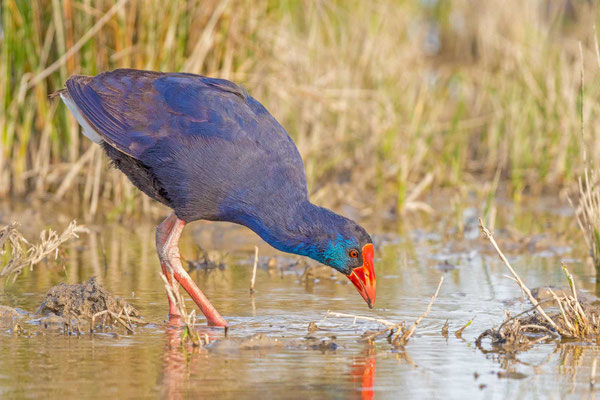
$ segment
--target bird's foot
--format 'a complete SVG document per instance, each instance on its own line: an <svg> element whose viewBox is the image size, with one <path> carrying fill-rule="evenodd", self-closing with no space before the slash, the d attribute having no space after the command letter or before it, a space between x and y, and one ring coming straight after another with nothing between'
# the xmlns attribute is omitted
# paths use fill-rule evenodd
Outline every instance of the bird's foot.
<svg viewBox="0 0 600 400"><path fill-rule="evenodd" d="M164 273L165 271L168 279L172 276L186 291L198 306L207 319L208 325L214 326L227 327L227 323L210 302L198 287L183 267L181 263L180 253L177 245L182 231L185 225L185 221L178 219L173 212L157 229L156 234L157 251ZM177 314L179 313L174 304L170 304L170 314Z"/></svg>

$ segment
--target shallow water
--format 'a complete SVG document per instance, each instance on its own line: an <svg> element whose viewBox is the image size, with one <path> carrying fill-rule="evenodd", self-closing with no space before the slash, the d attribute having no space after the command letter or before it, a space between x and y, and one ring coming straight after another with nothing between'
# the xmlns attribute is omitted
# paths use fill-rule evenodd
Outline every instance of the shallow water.
<svg viewBox="0 0 600 400"><path fill-rule="evenodd" d="M456 232L454 214L441 211L437 217L415 217L391 228L385 222L371 228L377 245L376 260L378 295L375 310L369 310L346 278L301 282L302 266L288 267L296 258L279 259L278 268L267 270L265 263L276 252L260 244L261 266L257 274L255 295L249 295L253 246L261 241L241 227L214 223L196 223L187 227L181 245L183 255L194 259L195 244L229 253L225 269L195 270L191 275L231 325L228 336L241 339L258 333L283 340L288 346L250 350L229 349L183 349L178 343L181 332L164 325L167 305L154 248L154 223L107 223L90 225L92 233L66 245L57 263L42 264L20 276L14 285L3 282L0 303L35 312L48 288L60 282L79 283L94 275L105 288L131 302L151 324L137 328L134 335L64 336L50 331L28 337L0 332L0 396L7 398L69 397L168 398L188 397L257 398L481 398L594 397L589 385L592 362L600 353L596 343L540 344L530 351L510 356L483 353L474 344L475 338L486 329L502 322L506 307L517 313L529 307L521 298L516 284L503 276L508 272L478 233L475 220L478 208L465 208L460 217L465 227L464 235ZM500 206L496 238L528 286L565 285L559 262L566 260L580 287L592 295L596 292L593 271L580 259L585 253L569 210L544 201L516 210L509 202ZM442 275L446 277L438 298L404 351L394 351L383 338L372 348L357 340L364 331L382 328L374 322L331 317L324 319L327 310L411 323L424 311ZM43 212L19 212L0 206L0 224L19 219L30 239L46 226L63 228L71 218L67 215ZM302 346L309 322L317 322L319 337L336 336L336 350L307 349ZM223 338L223 330L206 328L200 318L200 330L214 340ZM473 322L458 339L453 333L474 316ZM451 334L445 339L440 332L447 319ZM24 323L25 329L34 332L40 328L31 323ZM502 227L513 227L513 235Z"/></svg>

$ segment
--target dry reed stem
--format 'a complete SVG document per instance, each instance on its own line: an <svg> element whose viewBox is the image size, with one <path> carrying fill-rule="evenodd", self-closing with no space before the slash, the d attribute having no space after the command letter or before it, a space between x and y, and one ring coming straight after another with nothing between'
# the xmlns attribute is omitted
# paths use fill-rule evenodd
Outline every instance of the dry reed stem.
<svg viewBox="0 0 600 400"><path fill-rule="evenodd" d="M535 298L534 298L529 289L522 281L516 272L512 267L498 246L491 232L484 226L481 218L479 218L479 226L481 231L488 239L498 254L500 258L509 270L518 283L520 288L527 296L530 302L535 306L537 311L542 315L553 328L560 332L559 328L553 320L548 316Z"/></svg>
<svg viewBox="0 0 600 400"><path fill-rule="evenodd" d="M498 331L500 331L505 324L514 320L521 316L526 314L537 309L537 305L519 313L514 316L507 319L499 326ZM545 303L553 301L555 299L551 298L553 299L546 299L538 302L539 305L545 304Z"/></svg>
<svg viewBox="0 0 600 400"><path fill-rule="evenodd" d="M401 321L382 330L377 331L363 337L362 340L365 341L369 341L375 339L376 337L389 332L393 332L394 329L399 329L405 325L405 321Z"/></svg>
<svg viewBox="0 0 600 400"><path fill-rule="evenodd" d="M584 235L584 239L588 248L595 267L598 280L600 276L600 222L600 190L597 184L597 174L596 170L590 171L587 165L584 170L583 181L581 177L578 180L579 198L579 202L576 208L569 196L567 198L570 204L575 210L577 224Z"/></svg>
<svg viewBox="0 0 600 400"><path fill-rule="evenodd" d="M391 342L396 346L402 347L406 345L406 344L410 338L414 333L419 323L427 316L430 311L432 306L438 295L441 287L444 280L444 276L440 276L440 281L437 287L436 291L432 297L425 311L411 326L407 331L403 332L402 336L399 338L399 331L396 332Z"/></svg>
<svg viewBox="0 0 600 400"><path fill-rule="evenodd" d="M258 262L258 248L256 245L255 247L254 262L253 267L253 271L251 281L250 289L250 293L252 294L254 293L255 281L257 268Z"/></svg>
<svg viewBox="0 0 600 400"><path fill-rule="evenodd" d="M126 306L123 306L117 315L113 312L108 309L95 313L91 318L90 327L90 333L93 333L96 326L96 319L100 317L104 317L101 328L102 330L105 328L107 321L107 315L110 319L109 324L113 325L117 322L121 325L130 333L134 333L133 323L147 323L141 319L130 315L128 310ZM122 317L124 314L127 320L126 322ZM74 316L77 318L79 316Z"/></svg>
<svg viewBox="0 0 600 400"><path fill-rule="evenodd" d="M125 327L128 332L133 333L134 333L133 328L126 323L120 316L111 311L107 310L109 315L116 321L120 323L123 327Z"/></svg>
<svg viewBox="0 0 600 400"><path fill-rule="evenodd" d="M580 93L581 110L579 114L580 122L580 146L584 168L584 176L585 186L583 185L581 175L578 179L579 196L579 204L576 208L568 195L567 200L575 210L576 219L579 227L583 234L587 246L590 252L596 271L596 280L600 281L600 237L599 233L600 229L600 191L597 185L597 170L588 165L587 150L585 136L583 107L584 101L584 61L582 43L578 41L580 60ZM597 65L600 69L600 52L596 35L596 27L594 23L594 48L596 56ZM590 171L591 169L592 181L590 183ZM568 282L572 283L571 278ZM574 292L575 300L577 298Z"/></svg>
<svg viewBox="0 0 600 400"><path fill-rule="evenodd" d="M108 312L108 310L105 310L98 312L92 316L91 320L90 329L91 334L94 330L95 326L95 322L96 318L102 316L106 316ZM106 318L105 318L103 323L102 325L102 329L104 329Z"/></svg>
<svg viewBox="0 0 600 400"><path fill-rule="evenodd" d="M403 347L414 333L418 324L420 323L422 319L426 317L438 295L444 279L442 276L436 290L429 303L425 311L411 326L408 330L402 329L403 333L401 337L399 337L400 328L405 324L405 321L390 325L384 329L370 334L362 338L363 341L369 341L375 339L376 337L388 332L393 332L394 329L398 329L390 342L396 347Z"/></svg>
<svg viewBox="0 0 600 400"><path fill-rule="evenodd" d="M80 50L85 44L89 40L100 31L100 30L126 3L130 0L120 0L103 15L76 43L57 60L30 80L26 89L30 89L42 81L54 72L63 66L66 61Z"/></svg>
<svg viewBox="0 0 600 400"><path fill-rule="evenodd" d="M595 358L594 359L592 365L592 367L590 377L590 387L594 389L596 378L597 360L599 359Z"/></svg>
<svg viewBox="0 0 600 400"><path fill-rule="evenodd" d="M571 323L568 318L562 303L561 299L549 288L549 290L553 298L557 303L559 307L562 316L565 323L570 330L572 332L576 331L574 327Z"/></svg>
<svg viewBox="0 0 600 400"><path fill-rule="evenodd" d="M160 276L163 281L166 292L169 299L172 303L176 304L185 325L185 334L181 338L181 343L184 344L187 337L189 337L194 347L201 346L202 342L198 333L194 330L195 322L195 310L188 314L185 305L183 298L179 291L173 286L177 283L170 283L164 274L160 271ZM172 276L171 278L171 282L176 282Z"/></svg>
<svg viewBox="0 0 600 400"><path fill-rule="evenodd" d="M361 320L372 321L380 323L387 326L396 326L396 324L384 319L375 318L371 317L349 314L334 312L328 310L323 320L324 322L329 316L340 317L344 317L353 318L354 320L353 324L355 324L357 320Z"/></svg>
<svg viewBox="0 0 600 400"><path fill-rule="evenodd" d="M84 166L91 160L93 156L96 148L92 146L74 163L71 166L54 195L53 199L57 201L61 200L71 187L73 184L75 179Z"/></svg>

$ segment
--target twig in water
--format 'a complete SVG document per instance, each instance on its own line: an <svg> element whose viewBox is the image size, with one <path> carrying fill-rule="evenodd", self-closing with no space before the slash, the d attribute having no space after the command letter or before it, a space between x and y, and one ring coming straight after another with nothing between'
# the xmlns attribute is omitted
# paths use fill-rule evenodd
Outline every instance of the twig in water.
<svg viewBox="0 0 600 400"><path fill-rule="evenodd" d="M441 275L440 281L437 288L435 293L432 297L425 311L411 326L407 331L406 330L400 338L399 335L399 331L397 331L392 340L393 345L402 347L405 346L409 339L414 333L418 324L422 321L423 318L427 316L430 311L433 304L438 295L444 279Z"/></svg>
<svg viewBox="0 0 600 400"><path fill-rule="evenodd" d="M443 326L441 332L442 336L447 339L448 338L448 334L449 328L448 320L447 319Z"/></svg>
<svg viewBox="0 0 600 400"><path fill-rule="evenodd" d="M328 316L354 318L354 322L352 323L356 323L356 320L365 320L377 322L387 326L395 326L397 325L385 319L381 319L370 317L355 315L342 313L332 312L328 310L324 318L323 317L323 321L327 319Z"/></svg>
<svg viewBox="0 0 600 400"><path fill-rule="evenodd" d="M90 329L90 333L93 333L95 326L95 321L97 317L105 315L108 313L108 310L98 312L92 316L91 320ZM103 330L104 328L104 322L102 328Z"/></svg>
<svg viewBox="0 0 600 400"><path fill-rule="evenodd" d="M259 247L255 246L255 255L254 259L253 272L251 281L250 292L252 294L254 293L254 289L255 283L256 273L258 262L258 248Z"/></svg>
<svg viewBox="0 0 600 400"><path fill-rule="evenodd" d="M181 339L181 343L183 344L188 336L192 342L193 346L201 346L202 342L198 333L194 331L195 309L188 315L184 301L181 295L168 280L161 271L160 276L164 283L165 289L170 302L176 304L185 324L185 331Z"/></svg>
<svg viewBox="0 0 600 400"><path fill-rule="evenodd" d="M133 333L134 333L133 328L126 323L120 316L111 311L108 311L108 313L113 319L114 320L118 322L125 327L128 332Z"/></svg>
<svg viewBox="0 0 600 400"><path fill-rule="evenodd" d="M597 365L597 358L594 358L593 362L592 367L590 378L590 387L593 389L595 385L595 381Z"/></svg>
<svg viewBox="0 0 600 400"><path fill-rule="evenodd" d="M408 331L404 332L403 328L403 336L399 339L402 341L396 344L394 342L399 334L399 329L396 333L395 338L392 342L393 345L403 346L413 333L417 326L423 318L427 315L430 310L433 303L437 297L440 289L443 282L443 276L442 276L439 283L436 291L428 305L427 309L411 327ZM369 341L384 333L391 332L395 329L401 328L405 324L404 320L400 322L389 326L382 330L373 333L363 337L362 340L365 341ZM405 338L404 342L401 338Z"/></svg>
<svg viewBox="0 0 600 400"><path fill-rule="evenodd" d="M479 226L481 231L488 239L498 254L500 258L509 270L519 285L521 289L527 296L529 300L536 308L536 309L547 321L556 331L560 333L560 329L556 324L545 312L531 293L528 287L526 286L512 267L502 252L499 248L492 234L483 224L481 218L479 218Z"/></svg>
<svg viewBox="0 0 600 400"><path fill-rule="evenodd" d="M512 317L508 318L499 326L498 331L500 331L504 325L519 317L532 311L536 309L537 307L538 306L533 306L533 307L526 310ZM553 298L549 298L538 302L539 305L549 302L554 301L556 300Z"/></svg>
<svg viewBox="0 0 600 400"><path fill-rule="evenodd" d="M382 330L374 332L362 338L363 341L369 341L374 339L378 336L379 336L388 332L393 332L394 329L401 328L404 324L405 326L405 321L400 321L402 322L397 323Z"/></svg>

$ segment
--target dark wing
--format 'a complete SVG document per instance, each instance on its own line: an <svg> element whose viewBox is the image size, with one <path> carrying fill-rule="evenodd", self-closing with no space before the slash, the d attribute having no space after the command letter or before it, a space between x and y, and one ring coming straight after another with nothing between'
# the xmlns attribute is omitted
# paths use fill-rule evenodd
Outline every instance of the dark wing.
<svg viewBox="0 0 600 400"><path fill-rule="evenodd" d="M236 103L247 103L248 96L245 90L228 81L189 74L168 74L156 72L125 69L119 69L93 77L73 75L66 82L68 93L83 114L104 140L117 149L133 157L137 158L161 138L167 136L204 135L214 136L235 134L220 128L230 128L223 125L223 111L232 110L250 118L251 110Z"/></svg>
<svg viewBox="0 0 600 400"><path fill-rule="evenodd" d="M185 214L192 218L218 218L225 205L244 202L250 207L261 202L274 191L273 202L282 201L281 196L307 196L306 182L302 160L294 144L285 131L261 104L247 94L245 90L229 81L182 73L169 74L134 70L116 70L93 77L73 76L67 82L67 91L82 113L103 139L114 148L142 162L150 168L173 199L175 209L182 209L180 217ZM192 215L192 209L203 208L204 214Z"/></svg>

